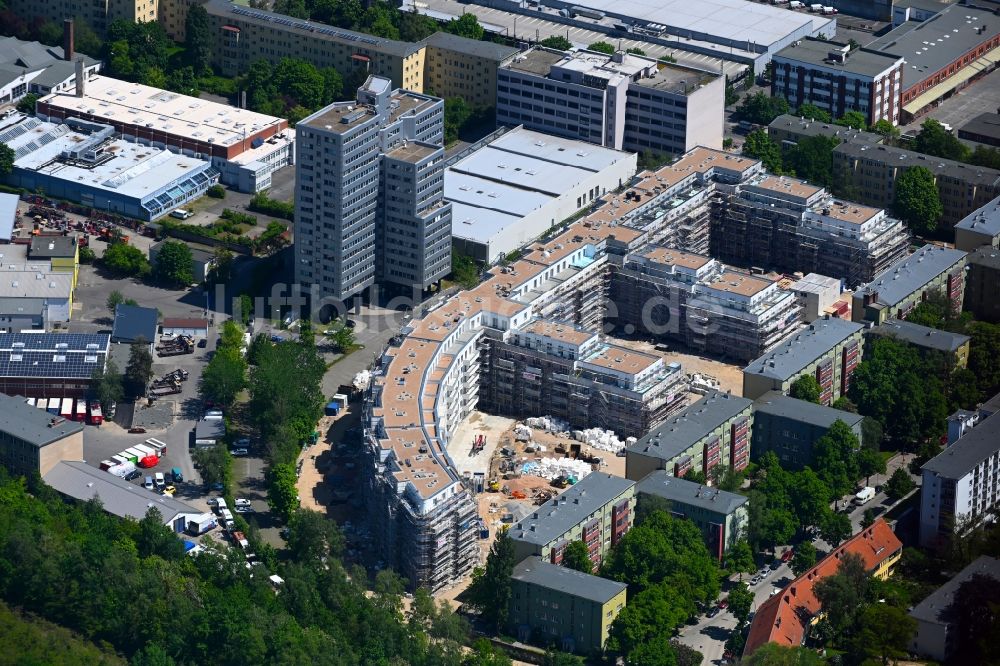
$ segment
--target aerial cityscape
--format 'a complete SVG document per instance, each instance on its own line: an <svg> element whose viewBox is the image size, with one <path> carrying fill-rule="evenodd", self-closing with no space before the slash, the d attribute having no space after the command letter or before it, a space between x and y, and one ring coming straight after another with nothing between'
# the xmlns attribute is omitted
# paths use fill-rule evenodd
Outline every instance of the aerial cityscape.
<svg viewBox="0 0 1000 666"><path fill-rule="evenodd" d="M1000 664L1000 90L1000 0L618 0L0 0L0 537L0 662L14 664L437 666L851 666Z"/></svg>

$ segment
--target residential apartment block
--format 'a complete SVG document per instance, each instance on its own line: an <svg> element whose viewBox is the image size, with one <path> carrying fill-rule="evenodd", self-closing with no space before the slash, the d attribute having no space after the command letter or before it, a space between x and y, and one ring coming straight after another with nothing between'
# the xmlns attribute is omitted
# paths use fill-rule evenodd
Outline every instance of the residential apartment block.
<svg viewBox="0 0 1000 666"><path fill-rule="evenodd" d="M917 622L917 629L909 645L909 652L940 663L948 661L953 655L963 639L956 624L954 615L951 611L958 591L964 585L968 583L975 584L976 577L991 578L1000 582L1000 560L987 556L980 556L911 609L908 614Z"/></svg>
<svg viewBox="0 0 1000 666"><path fill-rule="evenodd" d="M443 98L461 97L473 107L488 108L496 106L497 83L497 70L519 54L519 49L489 41L475 40L444 32L437 32L421 42L426 48L423 82L425 92Z"/></svg>
<svg viewBox="0 0 1000 666"><path fill-rule="evenodd" d="M1000 245L1000 196L998 196L985 205L964 218L955 225L955 249L971 252L985 245L996 250Z"/></svg>
<svg viewBox="0 0 1000 666"><path fill-rule="evenodd" d="M990 247L983 247L967 255L968 274L967 272L963 309L973 313L976 319L1000 324L1000 301L997 297L997 286L1000 282L1000 250Z"/></svg>
<svg viewBox="0 0 1000 666"><path fill-rule="evenodd" d="M508 630L522 641L541 638L542 642L552 642L562 651L589 655L602 651L612 624L626 604L626 584L613 581L552 564L539 557L528 557L515 566L512 573Z"/></svg>
<svg viewBox="0 0 1000 666"><path fill-rule="evenodd" d="M49 22L60 24L67 18L81 17L98 35L103 36L112 22L119 19L132 23L156 21L158 16L158 0L57 0L42 2L27 0L13 0L7 3L7 10L18 16L40 22Z"/></svg>
<svg viewBox="0 0 1000 666"><path fill-rule="evenodd" d="M922 484L920 492L920 522L919 537L921 546L932 548L945 548L953 537L973 528L983 520L990 520L991 513L1000 503L1000 414L992 413L981 417L978 424L969 429L943 451L922 466Z"/></svg>
<svg viewBox="0 0 1000 666"><path fill-rule="evenodd" d="M622 266L613 271L610 296L617 309L616 325L668 340L680 342L700 352L748 361L772 349L795 332L801 308L792 292L780 288L776 281L729 268L711 257L656 246L649 246L626 256Z"/></svg>
<svg viewBox="0 0 1000 666"><path fill-rule="evenodd" d="M878 325L891 318L904 319L913 308L933 294L943 295L949 302L956 313L962 309L965 280L966 252L929 244L889 267L870 282L858 288L853 296L852 317L855 322L872 322Z"/></svg>
<svg viewBox="0 0 1000 666"><path fill-rule="evenodd" d="M609 551L632 527L636 497L636 482L608 474L595 472L584 477L568 490L539 506L528 516L513 525L508 532L514 546L515 560L520 561L533 555L556 565L561 564L566 547L573 541L583 541L595 567L599 567Z"/></svg>
<svg viewBox="0 0 1000 666"><path fill-rule="evenodd" d="M747 365L743 371L743 396L755 400L769 391L778 391L787 394L791 386L800 376L811 375L817 379L821 389L820 403L828 406L848 391L851 375L861 361L863 350L863 325L837 318L824 318L814 322L778 347Z"/></svg>
<svg viewBox="0 0 1000 666"><path fill-rule="evenodd" d="M83 424L67 420L27 404L23 397L0 393L0 464L13 476L45 475L62 460L83 460Z"/></svg>
<svg viewBox="0 0 1000 666"><path fill-rule="evenodd" d="M809 273L798 280L789 287L796 297L802 307L802 320L808 324L827 314L835 316L845 316L850 303L849 295L841 299L842 282L834 278L814 273Z"/></svg>
<svg viewBox="0 0 1000 666"><path fill-rule="evenodd" d="M752 418L752 401L726 393L713 392L709 394L626 448L626 477L639 481L655 470L664 470L676 477L682 477L693 468L707 475L715 466L722 464L737 470L744 469L749 461Z"/></svg>
<svg viewBox="0 0 1000 666"><path fill-rule="evenodd" d="M521 418L543 413L565 419L574 428L598 427L612 430L622 437L641 436L683 407L686 395L685 380L679 364L666 364L661 357L602 342L598 334L569 324L535 319L508 337L491 341L482 361L482 382L479 393L480 405L489 412Z"/></svg>
<svg viewBox="0 0 1000 666"><path fill-rule="evenodd" d="M693 522L701 531L709 552L721 562L724 556L740 539L745 537L748 529L748 500L746 496L721 490L673 476L665 470L653 471L637 484L638 504L657 498L669 502L669 512L675 517Z"/></svg>
<svg viewBox="0 0 1000 666"><path fill-rule="evenodd" d="M751 447L752 459L757 462L767 451L776 454L784 469L797 470L807 466L815 467L814 446L816 441L825 435L833 424L839 420L849 427L861 443L862 439L862 425L864 416L789 397L778 391L769 391L753 402L754 425Z"/></svg>
<svg viewBox="0 0 1000 666"><path fill-rule="evenodd" d="M811 627L822 610L820 601L815 594L815 583L837 573L842 559L846 554L854 554L860 557L869 576L883 580L891 574L892 567L901 559L902 544L885 521L881 518L835 548L812 568L794 580L779 593L772 596L760 605L751 623L743 653L744 659L766 643L775 643L784 647L798 647L803 644Z"/></svg>
<svg viewBox="0 0 1000 666"><path fill-rule="evenodd" d="M883 338L891 338L916 348L922 354L939 354L947 361L945 373L954 369L967 367L971 340L969 336L919 325L904 320L890 319L868 330L867 335L870 342Z"/></svg>
<svg viewBox="0 0 1000 666"><path fill-rule="evenodd" d="M299 122L296 129L298 140L295 229L295 281L306 288L317 288L323 296L346 301L377 282L424 290L451 271L451 207L443 199L443 100L402 90L392 90L390 80L372 76L358 92L357 103L334 103Z"/></svg>
<svg viewBox="0 0 1000 666"><path fill-rule="evenodd" d="M862 284L905 255L909 242L909 233L901 221L891 217L883 210L838 199L824 189L797 179L782 176L762 175L719 195L712 219L711 253L721 260L743 266L754 266L788 272L815 272L845 280L848 285Z"/></svg>
<svg viewBox="0 0 1000 666"><path fill-rule="evenodd" d="M621 52L611 55L587 51L569 53L542 47L535 47L504 64L497 73L497 123L521 126L621 150L679 155L699 146L721 149L725 81L717 74L672 65L662 66L654 59Z"/></svg>
<svg viewBox="0 0 1000 666"><path fill-rule="evenodd" d="M904 61L903 57L863 48L852 49L849 44L807 37L774 54L771 95L784 97L794 109L804 104L812 104L838 118L850 111L860 111L870 126L882 118L895 125L899 123L900 99Z"/></svg>

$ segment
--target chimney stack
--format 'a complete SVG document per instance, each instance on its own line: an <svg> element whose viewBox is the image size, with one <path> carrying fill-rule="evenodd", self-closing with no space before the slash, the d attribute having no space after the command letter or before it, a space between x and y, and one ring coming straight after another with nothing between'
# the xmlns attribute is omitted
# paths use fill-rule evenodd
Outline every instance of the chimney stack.
<svg viewBox="0 0 1000 666"><path fill-rule="evenodd" d="M63 38L64 60L68 61L72 61L74 57L74 50L75 46L74 39L74 23L73 19L64 19L63 30Z"/></svg>
<svg viewBox="0 0 1000 666"><path fill-rule="evenodd" d="M85 88L85 74L84 61L82 58L76 62L75 75L76 93L76 97L81 98L84 96Z"/></svg>

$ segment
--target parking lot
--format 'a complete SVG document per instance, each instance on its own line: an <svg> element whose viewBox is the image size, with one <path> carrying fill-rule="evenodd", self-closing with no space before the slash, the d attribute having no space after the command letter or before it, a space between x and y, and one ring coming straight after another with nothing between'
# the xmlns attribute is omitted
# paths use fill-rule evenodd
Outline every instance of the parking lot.
<svg viewBox="0 0 1000 666"><path fill-rule="evenodd" d="M928 119L932 118L952 126L956 133L966 123L980 114L988 112L996 112L1000 105L1000 68L959 91L907 125L899 127L902 132L919 131L920 125Z"/></svg>

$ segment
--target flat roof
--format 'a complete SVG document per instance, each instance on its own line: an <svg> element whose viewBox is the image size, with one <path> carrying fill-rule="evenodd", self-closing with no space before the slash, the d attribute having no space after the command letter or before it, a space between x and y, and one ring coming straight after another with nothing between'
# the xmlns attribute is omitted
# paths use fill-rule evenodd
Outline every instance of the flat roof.
<svg viewBox="0 0 1000 666"><path fill-rule="evenodd" d="M12 298L69 299L72 293L72 273L52 272L48 267L40 268L38 263L28 263L24 265L9 264L0 268L0 296Z"/></svg>
<svg viewBox="0 0 1000 666"><path fill-rule="evenodd" d="M501 234L509 227L521 220L521 216L511 214L500 211L467 204L457 201L452 201L452 236L456 238L465 239L483 243L489 243L497 236Z"/></svg>
<svg viewBox="0 0 1000 666"><path fill-rule="evenodd" d="M77 236L75 234L66 236L33 236L30 243L29 258L33 259L70 258L76 256L78 244Z"/></svg>
<svg viewBox="0 0 1000 666"><path fill-rule="evenodd" d="M0 376L7 377L66 378L89 379L96 368L104 366L110 345L110 337L106 334L35 333L1 333L0 338Z"/></svg>
<svg viewBox="0 0 1000 666"><path fill-rule="evenodd" d="M626 584L596 576L547 562L536 556L532 556L523 560L514 567L511 577L515 580L602 604L606 603L627 589Z"/></svg>
<svg viewBox="0 0 1000 666"><path fill-rule="evenodd" d="M574 168L595 173L624 160L632 159L633 153L613 149L577 140L551 135L521 127L517 127L508 131L489 144L490 149L507 152L540 161Z"/></svg>
<svg viewBox="0 0 1000 666"><path fill-rule="evenodd" d="M654 76L647 78L643 78L633 82L636 86L675 93L681 95L686 95L697 91L699 86L707 84L720 76L716 71L715 73L674 64L669 64L660 67Z"/></svg>
<svg viewBox="0 0 1000 666"><path fill-rule="evenodd" d="M553 195L539 191L526 189L473 175L446 169L444 181L444 198L449 201L465 203L470 206L498 211L519 217L524 217L543 207L553 199Z"/></svg>
<svg viewBox="0 0 1000 666"><path fill-rule="evenodd" d="M862 225L880 214L882 210L877 208L839 200L829 200L818 204L813 208L813 212L819 212L831 218L854 225Z"/></svg>
<svg viewBox="0 0 1000 666"><path fill-rule="evenodd" d="M908 21L867 45L866 48L901 56L905 59L903 80L907 88L920 82L979 46L996 38L1000 33L1000 23L991 10L969 5L956 5L947 7L931 18L921 22ZM985 27L985 31L979 35L978 30Z"/></svg>
<svg viewBox="0 0 1000 666"><path fill-rule="evenodd" d="M855 293L855 299L872 292L877 292L877 303L892 307L935 278L949 269L966 256L966 252L931 244L927 244L914 253L891 265L867 284L859 288Z"/></svg>
<svg viewBox="0 0 1000 666"><path fill-rule="evenodd" d="M152 491L112 474L78 461L60 461L43 478L46 484L63 494L81 501L88 501L95 497L99 498L105 510L120 517L142 520L150 508L156 508L166 523L179 514L199 514L203 512L188 504L170 496Z"/></svg>
<svg viewBox="0 0 1000 666"><path fill-rule="evenodd" d="M505 66L510 69L547 78L552 67L566 59L569 53L537 46L516 57Z"/></svg>
<svg viewBox="0 0 1000 666"><path fill-rule="evenodd" d="M19 201L19 196L14 194L0 193L0 240L5 240L9 241L12 237L17 215L17 205Z"/></svg>
<svg viewBox="0 0 1000 666"><path fill-rule="evenodd" d="M790 290L814 293L818 293L827 289L836 288L839 294L841 282L839 279L815 273L809 273L795 282L790 286Z"/></svg>
<svg viewBox="0 0 1000 666"><path fill-rule="evenodd" d="M957 351L959 347L971 340L969 336L919 325L904 320L894 319L889 319L882 324L869 330L867 334L877 336L893 337L914 345L951 353Z"/></svg>
<svg viewBox="0 0 1000 666"><path fill-rule="evenodd" d="M532 333L536 335L562 341L572 345L579 346L594 338L597 334L586 330L577 328L572 324L538 319L534 319L519 330L526 333Z"/></svg>
<svg viewBox="0 0 1000 666"><path fill-rule="evenodd" d="M207 329L209 325L209 320L197 318L164 318L161 325L164 329L169 328L200 328Z"/></svg>
<svg viewBox="0 0 1000 666"><path fill-rule="evenodd" d="M836 21L828 17L809 15L742 0L700 0L696 3L685 0L573 0L576 5L602 11L611 15L667 25L676 29L669 32L686 30L736 41L754 42L768 46L799 30L818 31Z"/></svg>
<svg viewBox="0 0 1000 666"><path fill-rule="evenodd" d="M115 310L112 337L115 342L135 342L141 337L148 343L154 343L156 339L156 334L158 323L158 311L154 308L149 308L123 304L118 304Z"/></svg>
<svg viewBox="0 0 1000 666"><path fill-rule="evenodd" d="M752 400L726 393L711 392L675 416L668 420L627 448L627 452L669 460L681 454L718 427L752 406Z"/></svg>
<svg viewBox="0 0 1000 666"><path fill-rule="evenodd" d="M967 264L993 268L991 269L1000 270L1000 251L990 246L983 246L968 255L967 260Z"/></svg>
<svg viewBox="0 0 1000 666"><path fill-rule="evenodd" d="M26 442L31 445L40 448L83 430L84 426L81 422L70 421L28 405L24 397L7 395L0 392L0 431L10 436Z"/></svg>
<svg viewBox="0 0 1000 666"><path fill-rule="evenodd" d="M498 63L508 59L518 53L520 49L489 41L471 39L443 31L439 31L424 39L421 43L429 46L480 58L491 60Z"/></svg>
<svg viewBox="0 0 1000 666"><path fill-rule="evenodd" d="M993 237L1000 235L1000 195L982 207L971 213L956 224L954 228L974 232Z"/></svg>
<svg viewBox="0 0 1000 666"><path fill-rule="evenodd" d="M74 90L53 93L42 98L38 101L75 113L87 114L120 123L148 127L192 140L229 147L245 141L248 149L253 136L266 129L287 127L287 120L212 101L100 75L93 75L86 81L84 97L77 97Z"/></svg>
<svg viewBox="0 0 1000 666"><path fill-rule="evenodd" d="M728 516L748 501L747 496L721 490L673 476L664 470L656 470L644 477L636 486L636 493L651 495L684 505L696 507Z"/></svg>
<svg viewBox="0 0 1000 666"><path fill-rule="evenodd" d="M948 479L957 480L969 473L978 465L1000 450L1000 411L980 421L979 424L968 430L952 444L939 454L924 464L920 469L932 472Z"/></svg>
<svg viewBox="0 0 1000 666"><path fill-rule="evenodd" d="M753 409L755 414L760 412L778 417L785 418L823 428L830 428L838 419L853 428L862 422L865 417L861 415L790 397L779 391L769 391L754 401Z"/></svg>
<svg viewBox="0 0 1000 666"><path fill-rule="evenodd" d="M426 159L439 152L443 153L443 149L438 146L411 141L401 145L386 154L387 157L398 160L414 163L418 163Z"/></svg>
<svg viewBox="0 0 1000 666"><path fill-rule="evenodd" d="M565 164L541 160L525 154L498 149L488 145L448 169L452 173L460 173L519 188L528 191L543 193L553 198L571 190L585 180L593 176L593 172Z"/></svg>
<svg viewBox="0 0 1000 666"><path fill-rule="evenodd" d="M338 133L344 133L359 126L376 119L377 115L372 109L364 105L360 105L355 102L336 102L319 110L301 121L297 125Z"/></svg>
<svg viewBox="0 0 1000 666"><path fill-rule="evenodd" d="M662 362L662 357L641 352L616 345L609 344L600 348L585 358L580 358L581 362L627 374L633 375L643 372L658 362Z"/></svg>
<svg viewBox="0 0 1000 666"><path fill-rule="evenodd" d="M88 139L90 135L72 130L66 123L58 124L40 121L35 118L22 118L15 123L26 123L20 128L28 130L7 143L17 153L16 167L115 195L142 199L159 192L165 187L188 177L199 177L200 173L211 168L210 164L203 160L152 147L111 138L102 144L102 151L111 158L90 168L75 166L60 158L63 151L72 150ZM11 133L17 130L9 124L5 129Z"/></svg>
<svg viewBox="0 0 1000 666"><path fill-rule="evenodd" d="M949 615L950 607L954 601L954 597L961 585L970 580L976 575L985 576L1000 581L1000 560L987 556L980 556L925 598L910 611L909 615L916 620L930 623L943 624L950 624L952 619Z"/></svg>
<svg viewBox="0 0 1000 666"><path fill-rule="evenodd" d="M697 271L713 261L711 257L676 249L655 246L639 252L638 256L648 259L650 261L668 266L685 268Z"/></svg>
<svg viewBox="0 0 1000 666"><path fill-rule="evenodd" d="M785 381L797 374L808 365L827 353L838 344L864 328L862 324L838 318L817 320L766 354L753 361L744 368L744 373Z"/></svg>
<svg viewBox="0 0 1000 666"><path fill-rule="evenodd" d="M225 429L224 420L216 418L208 419L203 418L197 421L195 427L195 435L196 439L222 438L225 434Z"/></svg>
<svg viewBox="0 0 1000 666"><path fill-rule="evenodd" d="M511 527L509 533L512 539L541 546L548 544L557 539L577 525L587 520L592 513L635 486L635 482L627 479L599 472L589 474L563 493L536 508L534 512Z"/></svg>
<svg viewBox="0 0 1000 666"><path fill-rule="evenodd" d="M867 48L859 48L849 51L844 63L828 59L829 53L837 51L842 52L850 48L850 44L810 37L806 37L783 49L776 53L774 57L793 60L810 65L822 67L862 76L873 77L889 69L902 60L901 56L890 54Z"/></svg>
<svg viewBox="0 0 1000 666"><path fill-rule="evenodd" d="M785 176L777 176L769 174L756 182L743 186L746 188L758 188L783 194L806 200L822 191L822 187L816 186L799 179Z"/></svg>
<svg viewBox="0 0 1000 666"><path fill-rule="evenodd" d="M732 270L727 270L710 282L703 284L707 288L748 297L755 295L773 285L776 281L766 278Z"/></svg>
<svg viewBox="0 0 1000 666"><path fill-rule="evenodd" d="M959 128L959 134L966 132L978 135L990 137L994 139L1000 139L1000 114L987 112L979 115L969 121Z"/></svg>

